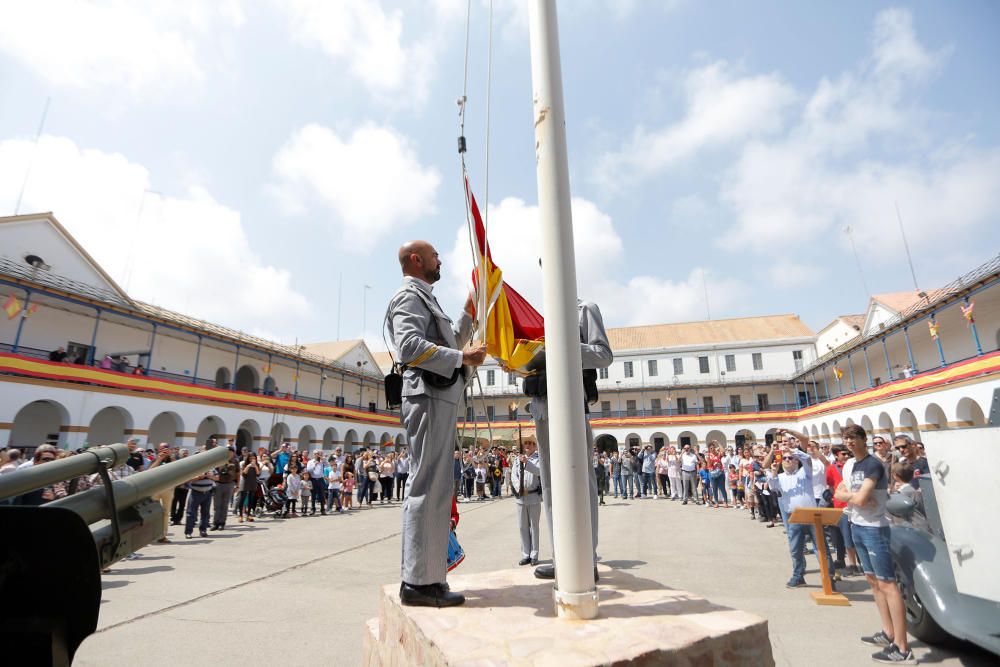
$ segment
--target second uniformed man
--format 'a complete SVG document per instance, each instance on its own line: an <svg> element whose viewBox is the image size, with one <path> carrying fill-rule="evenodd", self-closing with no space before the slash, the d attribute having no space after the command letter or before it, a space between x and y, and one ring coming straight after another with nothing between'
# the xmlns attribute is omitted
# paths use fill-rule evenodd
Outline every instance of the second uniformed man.
<svg viewBox="0 0 1000 667"><path fill-rule="evenodd" d="M411 241L401 246L398 257L404 277L403 284L390 301L387 319L399 362L406 366L403 376L401 416L407 435L411 461L402 513L402 553L400 598L403 605L442 607L461 605L465 600L463 595L450 591L446 583L447 555L453 483L453 452L455 447L458 404L466 387L462 366L479 366L486 357L485 346L463 351L472 334L471 300L456 325L443 311L434 296L431 285L439 280L441 264L437 251L426 241Z"/></svg>
<svg viewBox="0 0 1000 667"><path fill-rule="evenodd" d="M522 558L517 565L537 565L539 546L539 534L542 494L539 464L539 459L534 441L528 441L523 444L523 453L516 457L511 467L511 484L517 509Z"/></svg>

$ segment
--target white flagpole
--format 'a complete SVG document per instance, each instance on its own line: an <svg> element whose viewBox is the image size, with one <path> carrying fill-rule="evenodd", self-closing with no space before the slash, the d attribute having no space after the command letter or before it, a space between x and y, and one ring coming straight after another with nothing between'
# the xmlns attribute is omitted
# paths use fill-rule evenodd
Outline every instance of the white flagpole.
<svg viewBox="0 0 1000 667"><path fill-rule="evenodd" d="M555 0L531 0L529 14L539 210L542 234L543 301L545 312L545 338L552 496L553 546L557 576L554 598L558 617L568 619L591 619L597 617L598 597L593 575L593 546L591 540L589 482L587 476L593 474L586 437L573 236L564 107Z"/></svg>

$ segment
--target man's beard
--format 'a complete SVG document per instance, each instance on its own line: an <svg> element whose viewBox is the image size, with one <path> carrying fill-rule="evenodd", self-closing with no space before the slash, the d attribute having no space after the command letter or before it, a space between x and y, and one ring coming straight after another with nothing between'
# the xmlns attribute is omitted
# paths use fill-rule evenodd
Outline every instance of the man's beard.
<svg viewBox="0 0 1000 667"><path fill-rule="evenodd" d="M441 276L440 267L436 268L437 269L430 270L425 273L425 279L427 282L432 284L440 280Z"/></svg>

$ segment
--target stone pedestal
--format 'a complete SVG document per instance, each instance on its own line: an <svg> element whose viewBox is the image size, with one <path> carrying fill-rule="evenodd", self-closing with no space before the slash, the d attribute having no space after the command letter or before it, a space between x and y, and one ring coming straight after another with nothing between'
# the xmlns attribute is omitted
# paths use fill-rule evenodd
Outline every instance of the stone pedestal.
<svg viewBox="0 0 1000 667"><path fill-rule="evenodd" d="M568 621L556 619L552 598L552 583L534 579L531 567L449 577L451 589L466 595L466 605L447 609L404 607L399 602L398 583L383 587L379 616L368 621L363 650L364 666L469 666L670 665L682 666L774 665L766 619L715 604L688 592L670 589L656 582L601 566L599 619L588 621Z"/></svg>

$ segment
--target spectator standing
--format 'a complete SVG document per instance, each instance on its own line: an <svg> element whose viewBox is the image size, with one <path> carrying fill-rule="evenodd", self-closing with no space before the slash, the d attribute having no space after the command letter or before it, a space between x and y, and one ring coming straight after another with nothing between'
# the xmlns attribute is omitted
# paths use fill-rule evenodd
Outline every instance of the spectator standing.
<svg viewBox="0 0 1000 667"><path fill-rule="evenodd" d="M344 466L342 475L344 476L343 485L343 490L341 496L343 507L348 510L353 508L353 494L355 483L354 473Z"/></svg>
<svg viewBox="0 0 1000 667"><path fill-rule="evenodd" d="M622 472L620 456L618 452L613 452L609 460L610 473L612 484L613 497L618 498L620 494L624 496L624 489L622 485Z"/></svg>
<svg viewBox="0 0 1000 667"><path fill-rule="evenodd" d="M668 448L664 445L657 454L655 461L655 467L656 483L658 488L659 498L666 499L670 496L670 489L667 459Z"/></svg>
<svg viewBox="0 0 1000 667"><path fill-rule="evenodd" d="M7 450L4 454L3 464L0 467L0 475L12 472L18 468L22 462L21 451L13 448Z"/></svg>
<svg viewBox="0 0 1000 667"><path fill-rule="evenodd" d="M837 499L835 495L832 499L832 507L845 510L835 528L834 535L834 544L837 558L834 562L834 567L842 570L844 576L853 576L861 573L857 559L856 552L850 530L849 517L846 511L847 503ZM826 468L827 486L836 492L843 480L842 473L843 466L851 456L850 452L844 445L834 445L831 451L836 463Z"/></svg>
<svg viewBox="0 0 1000 667"><path fill-rule="evenodd" d="M187 483L190 490L188 496L186 521L184 532L186 539L192 539L195 522L199 522L199 533L201 537L208 537L211 504L215 483L212 478L213 473L208 470Z"/></svg>
<svg viewBox="0 0 1000 667"><path fill-rule="evenodd" d="M256 494L258 486L258 479L262 478L257 456L249 452L241 468L241 493L238 501L239 513L239 523L243 522L245 517L247 521L253 522L256 503Z"/></svg>
<svg viewBox="0 0 1000 667"><path fill-rule="evenodd" d="M643 493L645 497L656 497L655 470L655 456L652 445L646 445L642 457L642 477Z"/></svg>
<svg viewBox="0 0 1000 667"><path fill-rule="evenodd" d="M395 494L397 502L405 499L406 485L410 470L410 461L407 450L403 449L396 461L395 474ZM455 494L457 496L457 488Z"/></svg>
<svg viewBox="0 0 1000 667"><path fill-rule="evenodd" d="M929 475L929 466L926 458L920 454L915 442L909 437L905 435L897 435L894 439L894 446L899 455L899 461L903 463L909 463L913 469L913 477L908 483L915 489L919 489L919 483L918 481L921 476Z"/></svg>
<svg viewBox="0 0 1000 667"><path fill-rule="evenodd" d="M807 436L787 429L780 429L779 434L788 433L798 441L798 447L789 446L783 451L781 460L782 472L777 475L776 485L780 491L779 503L786 530L793 569L792 576L785 586L792 588L804 586L805 560L804 554L806 535L812 531L814 544L818 544L813 527L809 525L788 522L793 511L801 507L816 508L812 479L813 471L809 455L800 448L809 441ZM778 448L773 448L763 462L763 468L769 468ZM826 557L830 565L828 552L824 554L817 553L818 558Z"/></svg>
<svg viewBox="0 0 1000 667"><path fill-rule="evenodd" d="M151 496L152 500L160 502L163 508L163 536L158 539L158 543L166 543L170 542L168 533L171 516L171 503L175 492L172 488L155 495ZM169 446L165 443L161 443L157 451L155 459L148 465L147 469L152 469L172 462Z"/></svg>
<svg viewBox="0 0 1000 667"><path fill-rule="evenodd" d="M688 504L689 500L693 500L696 504L701 505L696 494L698 477L698 467L699 461L697 455L691 451L691 446L688 444L684 444L682 450L680 457L680 464L682 481L683 497L683 505Z"/></svg>
<svg viewBox="0 0 1000 667"><path fill-rule="evenodd" d="M464 468L461 453L457 448L453 455L453 481L454 485L453 494L457 499L458 493L462 486L463 472Z"/></svg>
<svg viewBox="0 0 1000 667"><path fill-rule="evenodd" d="M284 489L287 499L283 516L288 518L290 513L292 517L298 517L297 504L301 496L302 486L302 480L294 463L290 463L285 471L284 482Z"/></svg>
<svg viewBox="0 0 1000 667"><path fill-rule="evenodd" d="M280 478L277 483L269 481L269 484L280 483L286 471L288 464L291 459L290 443L284 442L275 456L273 474Z"/></svg>
<svg viewBox="0 0 1000 667"><path fill-rule="evenodd" d="M211 531L224 530L235 486L239 476L239 468L234 450L230 447L228 461L216 469L216 481L213 500L214 506L212 527Z"/></svg>
<svg viewBox="0 0 1000 667"><path fill-rule="evenodd" d="M843 467L843 480L835 495L837 499L847 503L851 532L857 551L857 555L873 593L882 625L882 629L869 636L862 637L861 641L869 645L885 647L871 657L878 662L914 663L914 658L908 644L905 606L895 579L893 558L889 548L890 532L886 509L888 497L888 477L882 460L868 454L866 430L853 423L842 430L842 440L854 456L853 460L848 460Z"/></svg>
<svg viewBox="0 0 1000 667"><path fill-rule="evenodd" d="M464 496L467 501L472 500L474 496L474 487L476 476L475 464L471 453L465 453L462 469L462 473L464 485Z"/></svg>
<svg viewBox="0 0 1000 667"><path fill-rule="evenodd" d="M395 471L395 455L391 451L382 461L379 466L380 470L379 478L381 486L381 491L380 504L387 502L392 503Z"/></svg>
<svg viewBox="0 0 1000 667"><path fill-rule="evenodd" d="M518 456L512 474L513 493L518 513L518 520L522 557L518 565L536 565L538 560L541 510L542 502L541 475L539 465L539 459L534 441L530 441L523 444L524 453Z"/></svg>
<svg viewBox="0 0 1000 667"><path fill-rule="evenodd" d="M309 462L306 467L311 483L311 505L310 514L315 515L318 504L322 516L325 515L327 510L327 487L326 464L323 459L323 453L320 449L313 452L313 458Z"/></svg>
<svg viewBox="0 0 1000 667"><path fill-rule="evenodd" d="M717 441L714 440L709 442L709 449L706 459L709 473L709 477L712 491L711 496L714 508L720 508L720 501L726 509L730 507L725 489L726 485L726 476L722 461L722 456L721 447Z"/></svg>
<svg viewBox="0 0 1000 667"><path fill-rule="evenodd" d="M337 465L335 458L331 463L327 476L327 498L325 511L332 511L335 502L336 504L336 511L341 514L343 510L341 499L341 491L343 480L341 471L341 467Z"/></svg>
<svg viewBox="0 0 1000 667"><path fill-rule="evenodd" d="M627 449L622 452L620 461L622 492L625 499L635 498L637 490L633 474L635 461L630 450Z"/></svg>
<svg viewBox="0 0 1000 667"><path fill-rule="evenodd" d="M603 454L599 453L594 456L594 473L596 478L598 493L599 505L605 505L604 497L607 491L607 464Z"/></svg>
<svg viewBox="0 0 1000 667"><path fill-rule="evenodd" d="M60 347L56 350L50 352L49 356L49 360L53 362L62 363L67 363L67 359L68 355L64 347Z"/></svg>
<svg viewBox="0 0 1000 667"><path fill-rule="evenodd" d="M667 456L668 476L671 494L670 499L675 500L679 499L681 495L682 489L681 459L675 446L670 445Z"/></svg>

